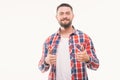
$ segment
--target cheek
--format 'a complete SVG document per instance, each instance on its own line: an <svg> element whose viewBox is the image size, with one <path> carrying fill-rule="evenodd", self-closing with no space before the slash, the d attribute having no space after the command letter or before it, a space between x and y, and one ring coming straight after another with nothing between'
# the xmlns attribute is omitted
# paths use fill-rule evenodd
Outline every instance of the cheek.
<svg viewBox="0 0 120 80"><path fill-rule="evenodd" d="M57 16L56 18L59 22L61 19L61 18Z"/></svg>
<svg viewBox="0 0 120 80"><path fill-rule="evenodd" d="M58 21L62 21L62 18L57 18Z"/></svg>

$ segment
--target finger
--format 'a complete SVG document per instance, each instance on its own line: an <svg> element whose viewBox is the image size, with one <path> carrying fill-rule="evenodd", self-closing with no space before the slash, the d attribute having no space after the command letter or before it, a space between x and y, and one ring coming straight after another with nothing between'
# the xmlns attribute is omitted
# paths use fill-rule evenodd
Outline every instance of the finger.
<svg viewBox="0 0 120 80"><path fill-rule="evenodd" d="M78 52L77 53L76 55L80 55L82 53Z"/></svg>
<svg viewBox="0 0 120 80"><path fill-rule="evenodd" d="M50 62L51 64L55 64L56 62L56 60L51 60Z"/></svg>
<svg viewBox="0 0 120 80"><path fill-rule="evenodd" d="M81 62L84 62L84 58L79 58L80 63Z"/></svg>
<svg viewBox="0 0 120 80"><path fill-rule="evenodd" d="M78 58L80 54L80 52L77 52L75 55L76 58Z"/></svg>
<svg viewBox="0 0 120 80"><path fill-rule="evenodd" d="M56 62L56 58L55 60L51 60L52 63Z"/></svg>
<svg viewBox="0 0 120 80"><path fill-rule="evenodd" d="M52 57L51 56L50 60L56 60L56 58Z"/></svg>
<svg viewBox="0 0 120 80"><path fill-rule="evenodd" d="M56 58L56 55L50 55L50 58Z"/></svg>
<svg viewBox="0 0 120 80"><path fill-rule="evenodd" d="M76 53L79 53L80 51L77 47L76 49Z"/></svg>
<svg viewBox="0 0 120 80"><path fill-rule="evenodd" d="M49 48L48 50L48 54L52 54L52 49Z"/></svg>
<svg viewBox="0 0 120 80"><path fill-rule="evenodd" d="M82 45L81 44L80 50L83 51L85 50L84 46Z"/></svg>
<svg viewBox="0 0 120 80"><path fill-rule="evenodd" d="M50 55L50 60L56 60L56 55Z"/></svg>
<svg viewBox="0 0 120 80"><path fill-rule="evenodd" d="M83 58L77 58L77 62L78 61L82 62L83 60Z"/></svg>

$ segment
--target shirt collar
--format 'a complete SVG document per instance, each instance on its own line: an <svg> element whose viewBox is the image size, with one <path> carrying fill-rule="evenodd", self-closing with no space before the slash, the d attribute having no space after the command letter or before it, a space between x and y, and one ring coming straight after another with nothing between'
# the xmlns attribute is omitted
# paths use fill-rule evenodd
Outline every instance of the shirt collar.
<svg viewBox="0 0 120 80"><path fill-rule="evenodd" d="M75 30L70 34L73 35L77 34L77 28L76 30L74 26L71 27ZM60 35L61 28L60 27L56 33L56 35Z"/></svg>

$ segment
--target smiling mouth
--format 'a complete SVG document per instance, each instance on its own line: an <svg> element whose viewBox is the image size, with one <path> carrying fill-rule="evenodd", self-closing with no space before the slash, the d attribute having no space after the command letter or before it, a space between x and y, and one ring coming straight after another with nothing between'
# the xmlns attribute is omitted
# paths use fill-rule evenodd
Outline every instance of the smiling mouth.
<svg viewBox="0 0 120 80"><path fill-rule="evenodd" d="M65 20L67 19L63 20L60 21L64 22L68 22L70 20Z"/></svg>
<svg viewBox="0 0 120 80"><path fill-rule="evenodd" d="M66 20L61 21L64 23L68 23L70 21Z"/></svg>
<svg viewBox="0 0 120 80"><path fill-rule="evenodd" d="M69 21L69 19L65 18L60 21Z"/></svg>
<svg viewBox="0 0 120 80"><path fill-rule="evenodd" d="M64 21L70 21L68 20L61 20Z"/></svg>

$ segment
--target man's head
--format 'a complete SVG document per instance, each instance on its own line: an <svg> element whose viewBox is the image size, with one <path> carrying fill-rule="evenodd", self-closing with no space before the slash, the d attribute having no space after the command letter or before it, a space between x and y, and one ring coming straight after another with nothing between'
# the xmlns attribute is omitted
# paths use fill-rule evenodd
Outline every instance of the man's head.
<svg viewBox="0 0 120 80"><path fill-rule="evenodd" d="M59 5L56 10L56 17L59 23L62 27L67 28L71 26L72 25L72 21L74 16L73 12L73 8L71 7L72 6L66 3L63 3Z"/></svg>

